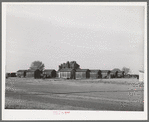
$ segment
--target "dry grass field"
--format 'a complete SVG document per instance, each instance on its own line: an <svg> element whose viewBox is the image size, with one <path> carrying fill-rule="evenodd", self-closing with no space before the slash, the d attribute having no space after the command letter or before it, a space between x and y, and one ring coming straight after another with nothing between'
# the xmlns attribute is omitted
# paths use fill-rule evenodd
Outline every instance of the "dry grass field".
<svg viewBox="0 0 149 122"><path fill-rule="evenodd" d="M5 95L5 109L36 109L40 110L44 109L51 110L96 110L121 111L142 111L144 110L143 106L144 106L143 100L144 102L144 84L138 81L138 79L87 79L81 80L77 79L77 80L54 79L43 79L23 78L8 78L7 80L6 78Z"/></svg>

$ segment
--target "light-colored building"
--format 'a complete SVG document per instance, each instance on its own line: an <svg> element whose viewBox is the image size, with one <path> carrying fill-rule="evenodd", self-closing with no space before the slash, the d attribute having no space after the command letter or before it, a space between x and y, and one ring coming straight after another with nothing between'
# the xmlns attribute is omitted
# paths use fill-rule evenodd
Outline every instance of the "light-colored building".
<svg viewBox="0 0 149 122"><path fill-rule="evenodd" d="M140 70L139 71L139 80L140 82L144 82L144 71Z"/></svg>
<svg viewBox="0 0 149 122"><path fill-rule="evenodd" d="M62 68L64 69L60 69L59 72L59 78L70 79L75 79L75 69L67 68Z"/></svg>

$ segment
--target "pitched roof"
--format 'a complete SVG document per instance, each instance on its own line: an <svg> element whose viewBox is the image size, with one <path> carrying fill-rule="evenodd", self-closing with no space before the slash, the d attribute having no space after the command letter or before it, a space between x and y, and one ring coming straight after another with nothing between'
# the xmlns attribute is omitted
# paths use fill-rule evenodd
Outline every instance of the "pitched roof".
<svg viewBox="0 0 149 122"><path fill-rule="evenodd" d="M34 70L28 69L27 72L34 72Z"/></svg>
<svg viewBox="0 0 149 122"><path fill-rule="evenodd" d="M11 74L16 74L16 72L11 72Z"/></svg>
<svg viewBox="0 0 149 122"><path fill-rule="evenodd" d="M68 68L62 68L64 69L60 69L59 72L70 72L74 69Z"/></svg>
<svg viewBox="0 0 149 122"><path fill-rule="evenodd" d="M49 72L56 71L54 69L46 69L42 72Z"/></svg>
<svg viewBox="0 0 149 122"><path fill-rule="evenodd" d="M126 75L137 75L139 74L129 73Z"/></svg>
<svg viewBox="0 0 149 122"><path fill-rule="evenodd" d="M111 70L112 73L120 72L115 70L113 70L115 71Z"/></svg>
<svg viewBox="0 0 149 122"><path fill-rule="evenodd" d="M94 70L90 70L90 72L98 72L102 70L96 70L98 69Z"/></svg>
<svg viewBox="0 0 149 122"><path fill-rule="evenodd" d="M89 71L89 69L76 69L76 72L84 72Z"/></svg>
<svg viewBox="0 0 149 122"><path fill-rule="evenodd" d="M28 70L19 70L16 72L23 72Z"/></svg>
<svg viewBox="0 0 149 122"><path fill-rule="evenodd" d="M113 68L115 69L111 70L112 72L121 71L121 70L117 68Z"/></svg>
<svg viewBox="0 0 149 122"><path fill-rule="evenodd" d="M112 72L110 70L101 70L102 73Z"/></svg>

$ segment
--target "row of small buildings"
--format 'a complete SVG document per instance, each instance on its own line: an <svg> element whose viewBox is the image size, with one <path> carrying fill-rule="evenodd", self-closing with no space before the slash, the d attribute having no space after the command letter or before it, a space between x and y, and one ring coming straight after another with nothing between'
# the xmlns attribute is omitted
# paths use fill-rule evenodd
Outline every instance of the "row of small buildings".
<svg viewBox="0 0 149 122"><path fill-rule="evenodd" d="M42 78L44 76L46 78L56 78L54 77L69 79L86 79L90 78L94 79L101 78L120 78L124 77L124 71L116 70L99 70L95 69L97 70L81 69L77 69L65 68L63 69L59 69L61 70L57 71L53 69L47 69L41 72L40 70L33 71L31 70L18 70L16 74L17 77L27 77Z"/></svg>
<svg viewBox="0 0 149 122"><path fill-rule="evenodd" d="M46 77L44 78L55 78L56 76L56 71L53 69L52 69L41 71L37 69L38 70L33 71L35 70L19 70L17 71L16 76L21 78L22 77L28 77L41 78L44 76Z"/></svg>

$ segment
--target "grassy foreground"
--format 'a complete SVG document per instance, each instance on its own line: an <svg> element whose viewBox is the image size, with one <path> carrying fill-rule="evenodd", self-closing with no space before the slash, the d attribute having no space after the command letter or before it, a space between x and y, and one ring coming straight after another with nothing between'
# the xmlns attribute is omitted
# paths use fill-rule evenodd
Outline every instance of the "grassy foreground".
<svg viewBox="0 0 149 122"><path fill-rule="evenodd" d="M111 110L115 109L116 110L143 110L143 95L144 85L143 83L138 81L138 79L90 79L78 80L80 79L75 80L53 79L48 79L42 80L44 79L22 78L10 78L6 80L6 91L5 108L8 109L36 109L40 110L44 109L51 110L93 110L96 108L100 110L107 110L105 109ZM99 106L91 108L93 105L94 107L94 103ZM81 103L82 100L86 105ZM59 102L59 101L63 101L64 102ZM109 108L106 106L109 105ZM55 102L51 102L54 101L55 99ZM105 105L103 104L106 103Z"/></svg>

